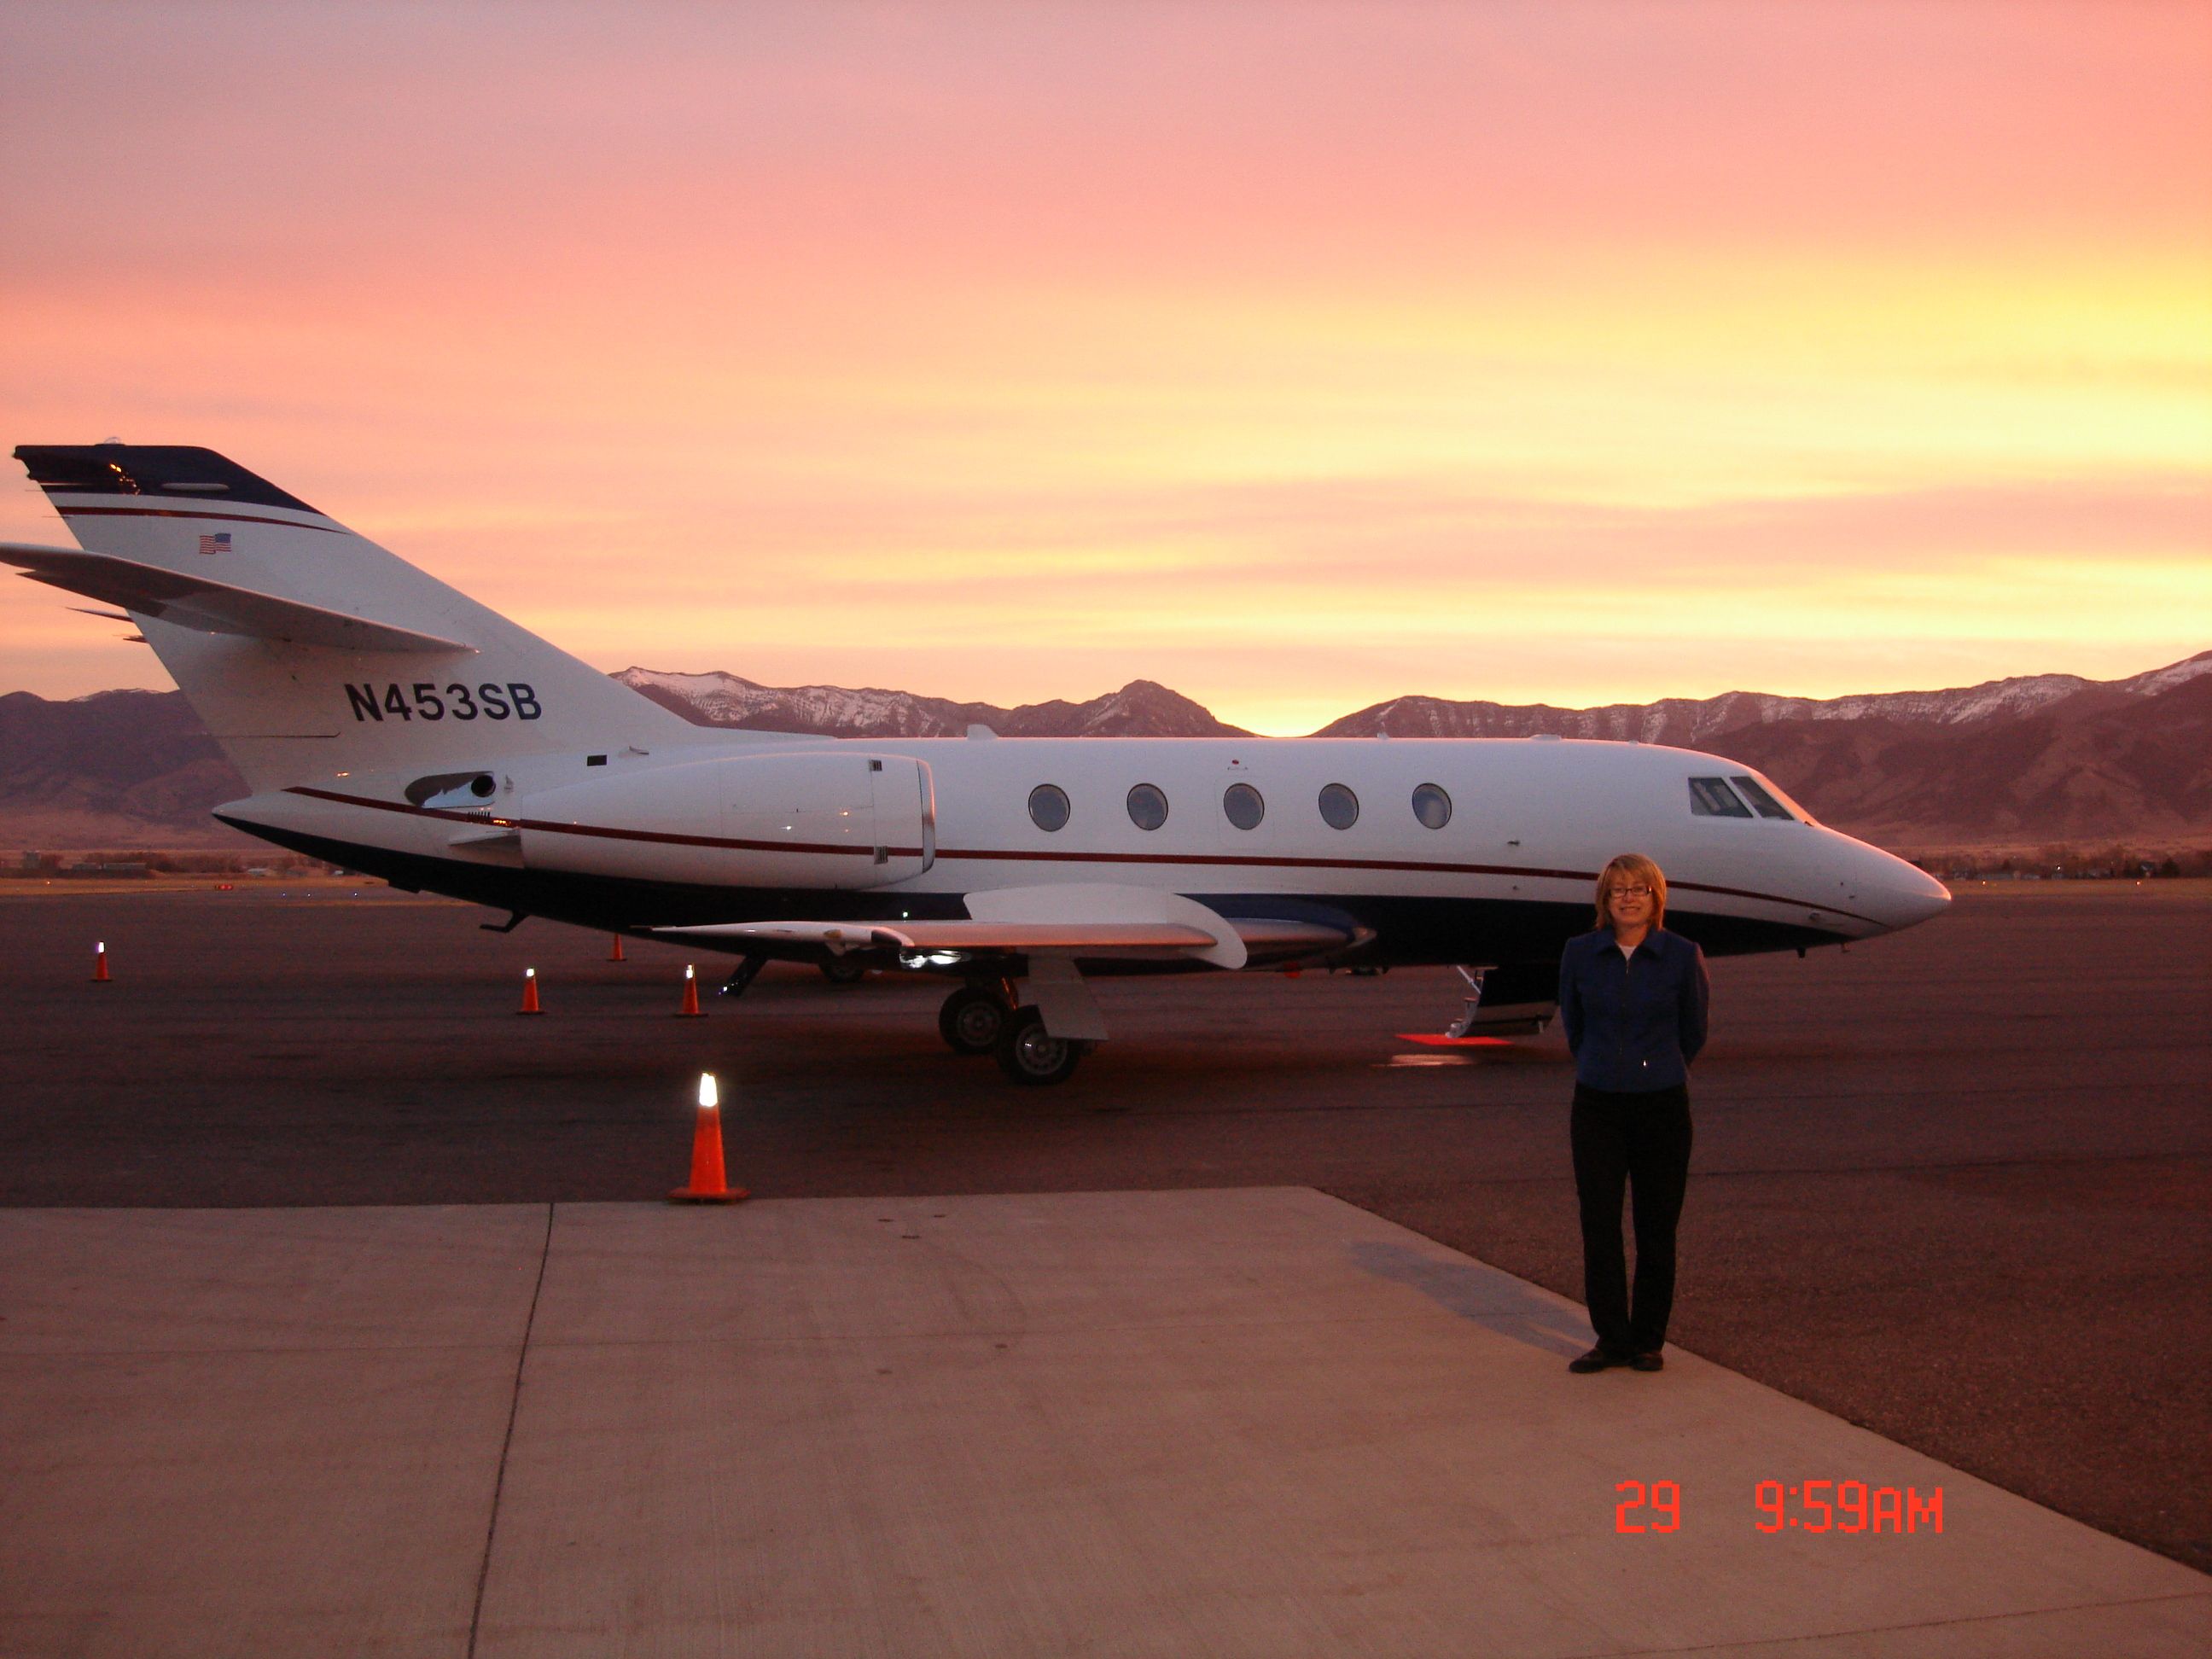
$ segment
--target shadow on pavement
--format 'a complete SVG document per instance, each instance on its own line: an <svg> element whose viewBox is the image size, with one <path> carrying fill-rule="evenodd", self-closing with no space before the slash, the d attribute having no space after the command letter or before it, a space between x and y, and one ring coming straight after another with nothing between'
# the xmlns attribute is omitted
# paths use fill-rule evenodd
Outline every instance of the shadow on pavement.
<svg viewBox="0 0 2212 1659"><path fill-rule="evenodd" d="M1455 1316L1470 1320L1492 1333L1547 1352L1571 1358L1583 1352L1591 1340L1586 1321L1578 1311L1562 1306L1536 1289L1498 1270L1437 1260L1405 1246L1370 1242L1353 1245L1348 1253L1352 1264L1370 1275L1408 1285Z"/></svg>

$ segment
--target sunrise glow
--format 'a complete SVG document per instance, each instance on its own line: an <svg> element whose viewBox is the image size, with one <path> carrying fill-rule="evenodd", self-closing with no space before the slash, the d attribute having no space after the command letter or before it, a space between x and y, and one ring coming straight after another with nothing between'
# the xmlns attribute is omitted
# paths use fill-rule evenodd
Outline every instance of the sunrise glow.
<svg viewBox="0 0 2212 1659"><path fill-rule="evenodd" d="M1 392L9 444L125 440L212 446L590 660L1018 703L1158 679L1254 729L1291 733L1402 693L1577 705L1751 689L1822 696L2055 671L2117 678L2212 647L2212 15L2195 5L1727 5L646 8L9 8L1 21ZM0 582L0 688L58 696L167 680L149 654L44 588ZM0 538L66 543L67 533L9 461Z"/></svg>

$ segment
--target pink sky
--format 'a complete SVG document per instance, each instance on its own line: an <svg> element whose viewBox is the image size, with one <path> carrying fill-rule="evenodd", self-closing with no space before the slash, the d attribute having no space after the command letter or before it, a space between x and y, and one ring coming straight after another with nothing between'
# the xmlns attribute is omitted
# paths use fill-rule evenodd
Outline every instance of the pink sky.
<svg viewBox="0 0 2212 1659"><path fill-rule="evenodd" d="M1746 688L1822 696L2056 671L2118 677L2212 647L2212 9L2188 4L771 7L39 7L0 12L0 395L8 441L204 442L609 669L633 663L1018 702L1158 678L1256 729L1289 732L1404 692L1577 704ZM28 583L0 583L0 686L55 696L167 681L148 654ZM0 489L0 538L67 539L32 489Z"/></svg>

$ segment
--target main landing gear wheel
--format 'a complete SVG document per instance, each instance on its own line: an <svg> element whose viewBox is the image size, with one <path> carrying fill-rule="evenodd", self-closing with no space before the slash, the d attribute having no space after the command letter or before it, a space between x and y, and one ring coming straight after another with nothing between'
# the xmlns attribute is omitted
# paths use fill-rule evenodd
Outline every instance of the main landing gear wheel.
<svg viewBox="0 0 2212 1659"><path fill-rule="evenodd" d="M1046 1031L1041 1016L1033 1006L1015 1010L994 1053L1001 1069L1011 1079L1024 1085L1039 1085L1060 1083L1073 1074L1088 1045L1079 1041L1051 1037Z"/></svg>
<svg viewBox="0 0 2212 1659"><path fill-rule="evenodd" d="M943 1004L939 1018L939 1032L949 1047L964 1056L991 1053L998 1045L1008 1020L1009 1010L1002 996L992 988L972 985L953 991Z"/></svg>
<svg viewBox="0 0 2212 1659"><path fill-rule="evenodd" d="M823 976L834 985L847 986L859 983L866 977L869 970L867 963L856 957L833 957L817 966Z"/></svg>

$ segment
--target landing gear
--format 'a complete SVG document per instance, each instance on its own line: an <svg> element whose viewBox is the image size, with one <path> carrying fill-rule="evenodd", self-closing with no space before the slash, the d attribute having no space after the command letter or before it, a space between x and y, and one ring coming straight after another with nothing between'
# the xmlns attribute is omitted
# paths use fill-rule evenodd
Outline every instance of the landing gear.
<svg viewBox="0 0 2212 1659"><path fill-rule="evenodd" d="M854 956L832 957L819 964L819 971L832 985L848 986L860 982L869 971L868 963Z"/></svg>
<svg viewBox="0 0 2212 1659"><path fill-rule="evenodd" d="M718 994L735 999L742 996L766 965L767 958L762 956L748 954L743 957L720 987Z"/></svg>
<svg viewBox="0 0 2212 1659"><path fill-rule="evenodd" d="M1491 970L1488 965L1473 968L1459 963L1455 969L1468 988L1463 1014L1446 1028L1445 1036L1455 1040L1467 1037L1477 1024L1484 995L1486 978Z"/></svg>
<svg viewBox="0 0 2212 1659"><path fill-rule="evenodd" d="M994 1053L1001 1069L1009 1079L1024 1085L1042 1085L1062 1082L1072 1074L1090 1044L1079 1040L1053 1037L1047 1033L1040 1012L1032 1006L1013 1010Z"/></svg>
<svg viewBox="0 0 2212 1659"><path fill-rule="evenodd" d="M939 1018L940 1035L956 1054L976 1055L992 1052L997 1046L1009 1020L1010 1010L1002 994L994 988L969 984L952 992L943 1004Z"/></svg>

